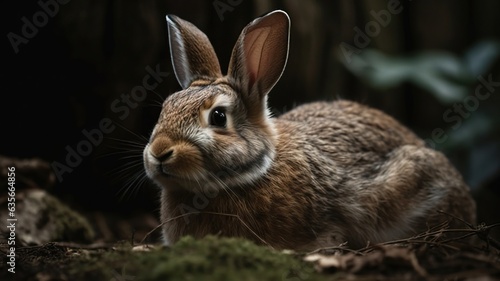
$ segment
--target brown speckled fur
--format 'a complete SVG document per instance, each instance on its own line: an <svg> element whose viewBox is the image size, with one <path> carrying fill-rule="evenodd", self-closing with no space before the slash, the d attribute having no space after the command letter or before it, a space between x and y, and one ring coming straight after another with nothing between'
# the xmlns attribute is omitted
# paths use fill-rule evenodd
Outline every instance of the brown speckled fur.
<svg viewBox="0 0 500 281"><path fill-rule="evenodd" d="M144 151L144 163L147 174L162 188L161 211L165 241L172 244L185 234L200 237L210 234L245 237L274 247L307 250L337 245L348 240L350 248L363 247L368 241L373 243L408 237L450 218L437 211L443 211L475 224L475 205L462 178L442 153L426 148L423 141L391 117L375 109L351 101L319 102L302 105L277 118L269 118L266 106L266 95L277 81L286 62L283 51L288 41L288 18L284 12L278 11L257 19L244 29L235 47L227 76L221 76L219 66L206 66L207 62L217 61L208 39L200 31L190 32L194 26L174 16L169 17L170 33L170 43L177 46L172 51L172 57L182 56L173 62L180 85L191 85L167 98L158 122ZM228 122L225 128L214 127L204 116L213 108L222 104L227 110ZM197 47L193 49L190 45L193 36ZM452 221L452 226L459 225L457 221ZM192 34L185 37L178 34Z"/></svg>

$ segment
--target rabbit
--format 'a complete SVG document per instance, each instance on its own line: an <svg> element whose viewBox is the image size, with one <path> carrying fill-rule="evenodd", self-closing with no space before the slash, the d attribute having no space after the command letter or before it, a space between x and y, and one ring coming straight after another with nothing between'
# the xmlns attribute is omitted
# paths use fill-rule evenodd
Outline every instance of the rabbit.
<svg viewBox="0 0 500 281"><path fill-rule="evenodd" d="M185 235L201 238L210 234L231 237L242 237L273 248L306 251L348 243L349 248L358 248L375 243L410 237L443 222L463 227L457 218L475 224L475 204L462 177L442 153L426 147L425 142L393 118L374 108L349 100L318 101L301 105L278 117L273 117L267 104L267 96L282 75L288 58L290 19L286 12L277 10L255 19L243 29L232 51L227 75L223 75L215 52L207 36L191 23L173 15L167 15L168 37L174 73L182 89L168 96L163 104L159 118L143 151L144 168L147 176L160 187L160 216L163 240L169 246Z"/></svg>

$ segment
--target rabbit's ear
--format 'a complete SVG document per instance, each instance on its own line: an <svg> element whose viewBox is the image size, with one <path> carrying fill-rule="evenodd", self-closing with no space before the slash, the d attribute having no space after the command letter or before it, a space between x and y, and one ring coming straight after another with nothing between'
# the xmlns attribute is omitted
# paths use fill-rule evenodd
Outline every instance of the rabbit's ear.
<svg viewBox="0 0 500 281"><path fill-rule="evenodd" d="M245 94L262 99L275 85L283 73L286 63L288 55L290 21L288 15L283 11L277 10L256 19L246 26L239 37L237 42L233 50L228 70L228 75L232 77L242 88Z"/></svg>
<svg viewBox="0 0 500 281"><path fill-rule="evenodd" d="M176 16L167 14L166 18L168 26L168 36L170 47L171 58L176 78L183 89L187 88L194 81L199 79L212 80L222 76L218 59L212 46L206 35L190 22L183 20Z"/></svg>

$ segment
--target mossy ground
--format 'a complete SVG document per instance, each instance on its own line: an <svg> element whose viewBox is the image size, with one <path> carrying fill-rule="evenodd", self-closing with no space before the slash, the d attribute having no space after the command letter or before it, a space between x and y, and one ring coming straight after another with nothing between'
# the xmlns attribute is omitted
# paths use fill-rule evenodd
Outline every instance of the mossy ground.
<svg viewBox="0 0 500 281"><path fill-rule="evenodd" d="M9 273L5 267L0 267L0 280L75 281L83 280L126 281L149 280L276 280L302 281L329 280L500 280L500 248L495 244L490 244L488 248L478 248L461 240L457 241L436 237L441 235L438 231L403 241L391 242L370 246L358 251L341 248L327 250L310 255L287 253L256 245L252 242L238 238L226 238L210 236L197 240L187 236L171 247L151 246L141 251L134 247L128 241L111 245L80 245L68 243L49 243L39 246L21 247L16 250L16 274ZM3 266L7 263L6 254L1 254L0 262ZM2 252L6 253L6 244L0 246ZM305 255L309 261L317 261L309 263L304 262Z"/></svg>
<svg viewBox="0 0 500 281"><path fill-rule="evenodd" d="M76 266L72 268L72 275L78 280L109 280L122 278L124 280L288 280L296 280L297 274L307 274L307 280L320 280L310 264L303 263L300 259L289 254L280 253L267 248L258 246L249 241L235 238L221 238L210 236L200 240L195 240L189 237L184 238L171 248L157 248L147 252L132 252L129 246L124 246L114 251L98 255L92 255L75 260L76 263L83 263L81 267Z"/></svg>
<svg viewBox="0 0 500 281"><path fill-rule="evenodd" d="M8 274L4 271L0 274L10 278L0 280L9 280L14 276L16 280L113 280L117 281L156 280L309 280L324 280L320 273L315 272L312 264L306 263L297 255L275 251L266 247L258 246L247 240L235 238L222 238L210 236L200 240L187 237L181 240L172 247L162 247L156 246L149 251L133 251L131 244L123 243L107 249L71 249L49 244L42 248L32 249L32 251L39 251L37 260L19 260L15 275Z"/></svg>

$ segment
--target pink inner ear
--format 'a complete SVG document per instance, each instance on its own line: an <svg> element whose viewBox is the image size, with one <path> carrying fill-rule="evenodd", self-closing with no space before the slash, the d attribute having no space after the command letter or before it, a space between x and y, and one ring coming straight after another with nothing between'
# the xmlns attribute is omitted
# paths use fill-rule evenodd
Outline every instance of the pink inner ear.
<svg viewBox="0 0 500 281"><path fill-rule="evenodd" d="M264 58L264 50L267 39L271 31L271 27L264 27L266 28L261 28L251 31L246 34L244 47L246 56L245 60L248 73L249 85L247 85L251 88L257 79L261 78L261 71L262 67L266 68L266 62L262 60L266 60L269 58Z"/></svg>

